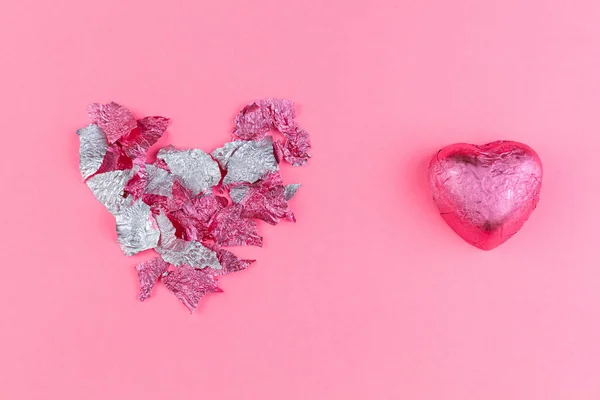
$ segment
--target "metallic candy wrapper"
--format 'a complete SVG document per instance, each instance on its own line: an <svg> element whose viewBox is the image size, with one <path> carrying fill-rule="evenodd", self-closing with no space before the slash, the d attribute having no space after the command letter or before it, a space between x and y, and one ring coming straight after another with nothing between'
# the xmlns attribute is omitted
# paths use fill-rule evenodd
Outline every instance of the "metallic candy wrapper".
<svg viewBox="0 0 600 400"><path fill-rule="evenodd" d="M154 213L158 214L162 211L170 213L179 210L193 198L191 191L184 187L183 184L178 181L174 181L172 187L172 197L144 193L143 198L144 202L150 205Z"/></svg>
<svg viewBox="0 0 600 400"><path fill-rule="evenodd" d="M115 216L117 229L118 241L124 253L129 256L134 255L142 251L155 248L158 244L160 233L152 215L150 207L140 199L131 205L123 204Z"/></svg>
<svg viewBox="0 0 600 400"><path fill-rule="evenodd" d="M228 202L225 198L211 194L192 199L190 203L183 207L184 210L197 219L208 226L215 214L227 206Z"/></svg>
<svg viewBox="0 0 600 400"><path fill-rule="evenodd" d="M242 182L253 183L260 179L268 173L279 169L278 164L273 153L273 142L270 136L257 141L250 141L246 142L235 150L231 155L223 168L228 171L223 181L224 185Z"/></svg>
<svg viewBox="0 0 600 400"><path fill-rule="evenodd" d="M214 215L228 204L227 199L222 197L211 194L194 198L184 204L182 208L175 211L170 214L172 220L181 228L182 232L181 237L187 240L196 240L200 241L213 240L209 228L210 223Z"/></svg>
<svg viewBox="0 0 600 400"><path fill-rule="evenodd" d="M245 246L247 245L262 246L262 238L258 235L256 222L242 216L243 211L243 207L237 204L232 204L216 214L210 227L211 232L217 245L224 246Z"/></svg>
<svg viewBox="0 0 600 400"><path fill-rule="evenodd" d="M216 269L221 269L221 265L215 252L207 248L200 243L195 241L186 241L177 237L175 228L167 216L163 212L156 217L157 224L160 231L160 245L155 249L165 261L175 266L186 265L201 269L206 267L210 267Z"/></svg>
<svg viewBox="0 0 600 400"><path fill-rule="evenodd" d="M136 266L136 269L140 283L140 287L139 300L143 301L149 298L153 288L161 275L167 271L169 264L159 257L157 257Z"/></svg>
<svg viewBox="0 0 600 400"><path fill-rule="evenodd" d="M147 176L146 164L140 162L140 160L135 160L134 169L136 171L131 179L127 183L124 192L125 197L131 197L134 201L142 198L144 194L146 184Z"/></svg>
<svg viewBox="0 0 600 400"><path fill-rule="evenodd" d="M146 117L137 121L137 127L125 136L121 138L119 142L128 156L133 159L140 159L145 162L146 155L150 147L156 143L162 136L166 130L170 121L168 118L160 117L154 116L156 117Z"/></svg>
<svg viewBox="0 0 600 400"><path fill-rule="evenodd" d="M110 171L120 170L133 169L133 161L130 157L126 155L122 147L117 144L108 144L106 154L101 166L96 173L112 172Z"/></svg>
<svg viewBox="0 0 600 400"><path fill-rule="evenodd" d="M269 131L288 126L293 123L293 119L295 116L295 108L293 102L285 99L266 99L256 101L245 107L238 115L235 119L235 128L233 134L243 140L251 140L262 139Z"/></svg>
<svg viewBox="0 0 600 400"><path fill-rule="evenodd" d="M232 201L232 202L237 204L241 202L247 194L250 189L249 185L245 184L243 184L231 188L229 194Z"/></svg>
<svg viewBox="0 0 600 400"><path fill-rule="evenodd" d="M519 231L538 204L543 172L540 157L529 147L520 143L508 141L498 141L481 146L466 144L456 144L443 148L433 157L429 169L429 179L433 196L442 216L452 229L468 242L486 251L503 243Z"/></svg>
<svg viewBox="0 0 600 400"><path fill-rule="evenodd" d="M214 251L208 249L200 243L195 241L186 241L182 239L177 239L171 246L167 247L160 246L156 248L156 250L166 262L176 266L183 265L187 265L199 269L210 267L212 269L221 269L221 265Z"/></svg>
<svg viewBox="0 0 600 400"><path fill-rule="evenodd" d="M222 267L221 269L211 269L207 268L202 271L213 275L214 276L220 276L243 270L248 268L256 260L247 260L241 259L236 256L231 252L227 250L222 249L215 245L207 244L207 248L208 247L216 252L219 261Z"/></svg>
<svg viewBox="0 0 600 400"><path fill-rule="evenodd" d="M297 191L300 187L302 185L298 184L289 184L285 186L284 191L284 197L286 201L288 201L292 199Z"/></svg>
<svg viewBox="0 0 600 400"><path fill-rule="evenodd" d="M118 170L95 175L89 178L86 182L88 186L98 201L104 205L108 211L114 214L118 213L120 206L129 202L123 196L125 187L127 183L132 177L134 173L132 170Z"/></svg>
<svg viewBox="0 0 600 400"><path fill-rule="evenodd" d="M98 170L102 164L107 151L107 138L98 125L91 124L86 127L76 130L80 140L80 171L84 180L85 180L98 171Z"/></svg>
<svg viewBox="0 0 600 400"><path fill-rule="evenodd" d="M219 164L224 170L227 170L227 165L232 155L236 151L242 146L247 143L246 141L236 140L238 141L233 141L225 143L222 147L216 149L210 154Z"/></svg>
<svg viewBox="0 0 600 400"><path fill-rule="evenodd" d="M285 189L283 185L281 175L277 172L267 174L264 179L249 186L246 195L238 202L242 207L242 216L248 218L254 218L262 220L270 224L274 225L278 223L280 218L286 218L294 222L293 215L287 203L285 196Z"/></svg>
<svg viewBox="0 0 600 400"><path fill-rule="evenodd" d="M293 102L282 99L267 99L257 101L245 107L238 115L235 119L235 128L233 132L234 136L244 140L256 140L264 138L267 133L272 130L276 130L283 134L286 138L285 143L275 142L275 154L278 161L284 159L291 164L295 166L301 166L305 164L310 156L309 152L311 147L308 133L299 127L294 120L295 116L295 111Z"/></svg>
<svg viewBox="0 0 600 400"><path fill-rule="evenodd" d="M165 285L189 310L191 314L196 308L200 299L207 294L212 293L222 292L217 283L216 279L211 275L199 270L194 269L186 265L182 265L173 271L167 272L163 275L161 280Z"/></svg>
<svg viewBox="0 0 600 400"><path fill-rule="evenodd" d="M298 190L299 184L283 185L278 165L283 159L295 165L302 165L308 158L309 142L307 133L296 125L293 102L280 99L258 100L246 108L236 118L234 136L244 140L229 141L209 155L200 149L178 150L170 146L159 150L155 163L147 163L148 150L161 138L168 126L170 119L157 116L136 120L128 109L116 103L90 105L88 109L91 124L77 131L80 141L80 169L83 178L97 199L115 216L119 243L126 256L153 248L160 256L136 266L140 284L139 300L147 299L159 278L193 312L201 297L212 292L218 292L217 277L248 268L255 260L242 260L220 246L263 245L254 218L274 224L282 218L295 220L287 202ZM269 131L278 131L284 135L285 141L273 141Z"/></svg>
<svg viewBox="0 0 600 400"><path fill-rule="evenodd" d="M191 190L193 195L197 195L211 188L219 183L221 179L221 174L218 163L212 159L212 157L200 149L184 150L177 150L173 148L167 148L159 150L157 157L165 161L173 175L181 179L185 187Z"/></svg>
<svg viewBox="0 0 600 400"><path fill-rule="evenodd" d="M167 171L152 164L146 164L147 181L145 187L145 193L150 194L154 194L167 197L172 199L173 193L173 176Z"/></svg>
<svg viewBox="0 0 600 400"><path fill-rule="evenodd" d="M112 102L104 105L96 103L91 104L88 108L88 115L91 123L99 126L106 135L109 143L114 143L124 136L129 134L137 125L137 123L131 112L126 108L116 103Z"/></svg>
<svg viewBox="0 0 600 400"><path fill-rule="evenodd" d="M286 132L282 132L286 136L286 140L283 146L283 157L286 161L294 166L301 166L305 164L310 156L309 152L311 147L308 133L299 127L296 127Z"/></svg>

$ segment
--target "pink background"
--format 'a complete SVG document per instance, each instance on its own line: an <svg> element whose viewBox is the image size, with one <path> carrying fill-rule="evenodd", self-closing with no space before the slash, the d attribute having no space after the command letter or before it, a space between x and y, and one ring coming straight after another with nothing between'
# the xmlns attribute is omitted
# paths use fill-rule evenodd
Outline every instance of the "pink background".
<svg viewBox="0 0 600 400"><path fill-rule="evenodd" d="M0 18L0 107L2 207L0 226L3 270L0 282L0 398L5 399L512 399L600 399L600 255L598 242L600 179L597 157L600 138L600 4L595 0L279 1L26 1L5 2ZM76 129L86 124L85 107L89 102L114 100L132 108L138 116L160 114L174 119L167 138L160 143L211 150L228 139L233 116L247 101L268 96L290 97L299 104L299 123L312 134L315 155L306 168L283 170L285 180L304 184L292 204L299 223L259 227L266 240L264 249L240 249L237 253L258 258L254 268L222 279L223 294L208 297L193 316L162 286L146 304L136 301L137 280L133 267L152 253L127 259L118 247L111 217L93 197L79 177ZM503 138L525 142L537 150L545 165L541 204L519 234L490 253L467 245L444 224L430 198L426 178L427 161L437 148L459 141L482 143Z"/></svg>

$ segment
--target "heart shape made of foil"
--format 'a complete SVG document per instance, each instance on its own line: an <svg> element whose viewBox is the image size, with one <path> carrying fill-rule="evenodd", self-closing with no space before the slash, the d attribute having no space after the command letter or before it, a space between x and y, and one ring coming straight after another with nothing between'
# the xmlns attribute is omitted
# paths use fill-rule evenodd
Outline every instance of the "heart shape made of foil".
<svg viewBox="0 0 600 400"><path fill-rule="evenodd" d="M432 194L441 215L451 228L467 242L483 250L490 250L502 244L520 230L535 208L539 200L543 172L540 158L532 148L521 143L510 141L497 141L480 146L460 143L442 148L432 159L429 168L429 181Z"/></svg>

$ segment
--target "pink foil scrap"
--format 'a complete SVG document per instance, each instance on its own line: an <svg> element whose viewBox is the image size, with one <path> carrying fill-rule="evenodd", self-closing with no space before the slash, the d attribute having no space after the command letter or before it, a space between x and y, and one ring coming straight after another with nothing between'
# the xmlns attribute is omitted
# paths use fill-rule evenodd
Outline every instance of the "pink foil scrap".
<svg viewBox="0 0 600 400"><path fill-rule="evenodd" d="M96 103L91 104L88 108L88 115L92 124L97 124L107 136L109 143L114 143L132 131L137 126L137 122L130 111L117 103L112 102L104 105Z"/></svg>
<svg viewBox="0 0 600 400"><path fill-rule="evenodd" d="M170 265L159 257L155 258L147 261L136 266L136 269L140 283L140 287L139 300L143 301L149 298L153 288L161 275L166 272Z"/></svg>
<svg viewBox="0 0 600 400"><path fill-rule="evenodd" d="M160 256L136 267L140 281L140 301L148 298L159 276L163 276L162 282L192 311L204 294L218 291L216 277L248 268L255 261L240 259L222 246L263 245L255 218L275 225L282 218L294 221L294 217L287 203L298 189L298 184L284 185L277 165L282 158L300 166L308 157L308 136L294 121L295 112L292 101L276 99L259 100L245 108L235 120L235 135L243 140L231 141L209 154L199 149L180 150L170 146L160 149L155 162L147 163L148 152L166 131L170 119L158 116L136 119L128 109L115 103L91 105L88 110L91 124L77 131L80 142L80 172L95 197L115 216L118 241L124 253L130 256L153 248ZM287 138L283 144L267 134L275 129Z"/></svg>
<svg viewBox="0 0 600 400"><path fill-rule="evenodd" d="M231 252L227 250L219 248L219 247L213 244L207 244L206 246L216 252L218 259L222 267L221 269L212 269L207 268L203 270L207 273L211 274L214 276L220 276L243 270L248 268L256 260L249 260L241 259L236 256Z"/></svg>
<svg viewBox="0 0 600 400"><path fill-rule="evenodd" d="M117 144L108 144L106 154L102 163L97 173L109 172L117 170L122 170L131 169L133 166L133 160L126 154L121 146Z"/></svg>
<svg viewBox="0 0 600 400"><path fill-rule="evenodd" d="M190 267L186 265L182 265L175 270L164 273L161 280L170 291L188 308L191 314L195 310L201 298L206 295L212 293L223 292L218 286L216 279L211 275L199 270Z"/></svg>
<svg viewBox="0 0 600 400"><path fill-rule="evenodd" d="M283 144L275 142L275 153L277 160L285 160L295 166L301 166L305 164L310 156L309 152L311 147L308 133L299 127L294 120L295 116L295 108L292 101L281 99L267 99L257 101L245 107L238 115L235 120L234 136L243 140L260 140L270 131L277 130L286 137Z"/></svg>
<svg viewBox="0 0 600 400"><path fill-rule="evenodd" d="M262 240L257 231L257 226L254 220L246 218L242 215L244 211L243 207L237 204L232 204L217 213L210 227L210 231L216 243L221 246L244 246L249 245L258 246L262 246Z"/></svg>
<svg viewBox="0 0 600 400"><path fill-rule="evenodd" d="M262 220L272 225L276 225L282 217L291 221L295 221L293 214L290 209L286 199L285 192L281 176L278 172L268 174L263 180L250 185L236 189L238 190L247 188L245 194L240 198L236 198L237 202L242 206L242 216L249 218L254 218Z"/></svg>
<svg viewBox="0 0 600 400"><path fill-rule="evenodd" d="M130 133L120 139L120 143L123 147L126 154L133 159L139 158L145 160L147 152L151 146L155 144L162 136L166 130L170 120L167 118L155 116L153 117L146 117L137 121L137 127L133 129Z"/></svg>

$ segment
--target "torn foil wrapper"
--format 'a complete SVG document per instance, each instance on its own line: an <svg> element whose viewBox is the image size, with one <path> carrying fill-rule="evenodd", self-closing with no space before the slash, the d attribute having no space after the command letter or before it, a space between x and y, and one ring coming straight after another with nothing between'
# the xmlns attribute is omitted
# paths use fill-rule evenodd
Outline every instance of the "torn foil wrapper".
<svg viewBox="0 0 600 400"><path fill-rule="evenodd" d="M166 162L172 174L176 177L180 178L184 186L192 191L194 196L206 191L219 183L221 179L221 173L217 162L213 160L211 156L199 149L187 150L178 150L170 148L160 150L157 157Z"/></svg>
<svg viewBox="0 0 600 400"><path fill-rule="evenodd" d="M207 267L217 269L221 269L221 265L215 252L207 248L200 243L195 241L188 241L181 239L176 236L176 230L169 218L162 212L156 219L160 233L160 245L156 247L156 251L160 254L165 261L175 266L186 265L200 269Z"/></svg>
<svg viewBox="0 0 600 400"><path fill-rule="evenodd" d="M278 172L267 174L262 180L250 185L240 186L233 191L232 200L242 206L241 216L248 218L254 218L262 220L273 225L277 224L281 218L286 218L294 222L294 217L288 205L282 179Z"/></svg>
<svg viewBox="0 0 600 400"><path fill-rule="evenodd" d="M300 187L302 185L298 184L289 184L285 186L284 191L284 196L286 201L288 201L292 199L297 191Z"/></svg>
<svg viewBox="0 0 600 400"><path fill-rule="evenodd" d="M172 198L173 192L173 177L170 172L151 164L147 164L146 169L147 179L145 183L145 193L158 195Z"/></svg>
<svg viewBox="0 0 600 400"><path fill-rule="evenodd" d="M277 171L279 168L273 152L273 142L270 136L260 140L254 140L243 142L239 141L229 142L223 147L213 151L212 155L219 163L223 169L227 172L222 184L227 185L242 182L253 183L260 179L268 173L272 171Z"/></svg>
<svg viewBox="0 0 600 400"><path fill-rule="evenodd" d="M310 156L309 152L311 147L308 133L297 125L295 121L295 109L292 101L281 99L266 99L257 101L245 107L238 115L235 120L235 128L233 132L234 137L246 140L258 140L264 138L267 133L274 130L279 131L285 138L285 143L275 142L275 153L278 161L285 160L295 166L301 166L305 164Z"/></svg>
<svg viewBox="0 0 600 400"><path fill-rule="evenodd" d="M142 263L135 267L136 269L140 283L140 292L138 296L139 300L143 301L149 298L153 288L161 275L167 271L169 264L159 257L158 257Z"/></svg>
<svg viewBox="0 0 600 400"><path fill-rule="evenodd" d="M210 231L217 245L224 246L245 246L250 245L262 247L262 237L258 235L256 221L246 218L242 215L244 211L243 207L237 204L232 204L216 214L210 227Z"/></svg>
<svg viewBox="0 0 600 400"><path fill-rule="evenodd" d="M284 160L300 166L308 159L310 146L307 133L297 126L293 102L281 99L267 99L252 103L236 117L234 135L238 140L231 141L209 154L199 149L179 149L169 146L159 150L156 161L148 161L148 153L166 131L170 119L158 116L136 119L131 111L116 103L90 105L88 109L90 124L77 131L80 144L80 172L90 190L115 218L118 242L125 254L130 255L153 249L159 256L138 265L136 269L140 283L139 299L143 301L149 298L154 286L161 280L192 312L205 294L219 291L217 278L249 267L255 261L242 259L223 247L249 245L262 246L262 238L258 232L257 218L275 225L280 219L295 220L287 203L297 191L299 184L284 185L279 170L279 163ZM273 140L270 131L280 131L285 141Z"/></svg>
<svg viewBox="0 0 600 400"><path fill-rule="evenodd" d="M124 198L124 192L127 182L133 177L133 170L118 170L116 171L107 172L95 175L88 179L86 183L98 201L106 207L109 212L116 214L122 205L128 203L128 199Z"/></svg>
<svg viewBox="0 0 600 400"><path fill-rule="evenodd" d="M165 285L188 309L192 313L196 308L201 298L206 295L212 293L223 292L218 286L217 281L213 275L204 272L190 267L186 265L182 265L175 270L164 274L161 280Z"/></svg>
<svg viewBox="0 0 600 400"><path fill-rule="evenodd" d="M158 245L160 234L157 224L152 215L150 207L142 201L140 199L131 205L122 205L116 215L116 226L119 244L124 253L129 256L134 255L142 251L152 249Z"/></svg>
<svg viewBox="0 0 600 400"><path fill-rule="evenodd" d="M137 123L131 112L126 108L116 103L112 102L107 104L92 103L88 108L88 114L91 124L97 124L107 136L109 143L115 143L124 136L129 134L137 125Z"/></svg>
<svg viewBox="0 0 600 400"><path fill-rule="evenodd" d="M154 116L156 117L146 117L137 121L137 127L121 139L120 143L123 147L125 153L132 159L140 159L145 161L146 155L150 147L156 143L162 136L166 130L170 121L168 118L160 117Z"/></svg>
<svg viewBox="0 0 600 400"><path fill-rule="evenodd" d="M77 131L80 141L80 171L84 180L85 180L98 171L101 166L106 155L108 145L106 136L99 126L94 124L91 124Z"/></svg>
<svg viewBox="0 0 600 400"><path fill-rule="evenodd" d="M217 269L207 268L202 271L213 275L214 276L220 276L243 270L248 268L256 260L249 260L241 259L236 256L231 252L227 250L220 248L215 245L207 244L207 247L214 250L222 267L221 269Z"/></svg>

